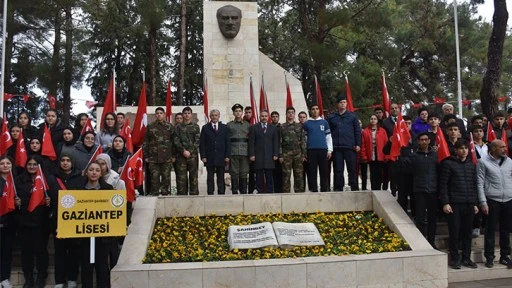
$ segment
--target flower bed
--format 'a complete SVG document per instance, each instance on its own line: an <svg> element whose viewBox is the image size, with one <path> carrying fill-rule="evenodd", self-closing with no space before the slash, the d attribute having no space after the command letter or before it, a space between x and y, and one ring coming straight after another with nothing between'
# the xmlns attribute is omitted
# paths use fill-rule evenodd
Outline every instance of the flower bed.
<svg viewBox="0 0 512 288"><path fill-rule="evenodd" d="M326 256L391 252L410 250L409 245L385 225L382 218L371 212L329 213L320 212L316 213L306 213L251 215L245 215L207 216L158 218L143 263L152 263L201 262L205 261L250 260L282 258L290 258L314 256ZM322 246L296 247L292 249L274 248L270 247L257 249L237 250L230 251L227 239L227 230L230 225L244 225L276 221L294 223L312 222L316 225L326 245Z"/></svg>

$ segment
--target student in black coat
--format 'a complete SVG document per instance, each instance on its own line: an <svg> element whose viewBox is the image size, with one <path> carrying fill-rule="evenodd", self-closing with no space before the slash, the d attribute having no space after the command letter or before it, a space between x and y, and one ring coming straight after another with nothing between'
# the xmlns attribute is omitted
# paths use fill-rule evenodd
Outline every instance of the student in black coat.
<svg viewBox="0 0 512 288"><path fill-rule="evenodd" d="M45 122L40 124L38 127L39 128L37 136L41 139L43 139L45 125L47 126L51 134L52 141L54 149L56 149L62 145L62 135L64 127L61 121L58 117L57 111L53 109L49 109L46 114Z"/></svg>
<svg viewBox="0 0 512 288"><path fill-rule="evenodd" d="M18 236L20 240L22 268L25 279L24 287L34 287L34 259L37 273L36 287L44 287L46 283L48 265L49 263L47 247L50 230L49 211L50 201L50 197L45 196L45 205L37 206L33 211L29 211L29 205L33 190L38 166L43 164L41 157L37 155L32 155L27 159L25 171L15 179L15 183L17 194L19 198L19 217ZM46 167L42 167L43 171Z"/></svg>
<svg viewBox="0 0 512 288"><path fill-rule="evenodd" d="M51 230L54 235L55 259L55 281L56 285L63 285L67 282L67 287L77 287L77 279L79 270L80 256L80 239L72 238L62 239L57 237L56 231L57 229L58 207L58 190L67 190L72 182L82 178L81 171L74 169L74 161L71 153L67 152L63 152L58 159L58 169L56 173L46 178L50 187L51 199Z"/></svg>
<svg viewBox="0 0 512 288"><path fill-rule="evenodd" d="M279 147L277 129L275 126L268 123L268 111L264 110L260 112L260 122L250 127L249 132L249 159L254 165L254 169L256 173L256 188L259 193L274 193L272 170L275 168L275 160L277 160L279 155Z"/></svg>
<svg viewBox="0 0 512 288"><path fill-rule="evenodd" d="M96 275L96 286L94 287L103 288L110 287L110 277L109 256L110 246L113 242L111 237L101 237L95 239L95 264L90 264L90 238L81 238L81 251L80 255L81 261L81 272L82 288L93 288L93 274L95 269ZM81 177L69 182L69 190L113 190L112 186L108 184L102 179L101 168L99 164L95 162L93 162L86 168L84 177Z"/></svg>
<svg viewBox="0 0 512 288"><path fill-rule="evenodd" d="M0 216L0 287L11 287L10 278L11 274L12 254L16 232L16 224L17 209L16 209ZM7 187L7 178L10 172L15 167L12 159L6 155L4 155L0 157L0 194L2 196Z"/></svg>
<svg viewBox="0 0 512 288"><path fill-rule="evenodd" d="M26 113L25 111L19 114L18 119L18 123L19 127L23 129L23 134L26 142L28 143L32 138L36 137L37 133L37 128L33 126L32 125L31 118L27 111Z"/></svg>
<svg viewBox="0 0 512 288"><path fill-rule="evenodd" d="M111 169L119 174L121 174L123 166L125 165L126 161L132 154L126 149L126 141L123 136L117 135L119 136L114 137L112 144L112 148L108 150L107 154L108 154L111 160L111 165L112 163Z"/></svg>
<svg viewBox="0 0 512 288"><path fill-rule="evenodd" d="M207 169L207 191L208 195L214 195L214 173L217 178L217 187L219 195L225 194L225 184L224 180L225 166L229 161L231 154L231 146L228 128L226 125L219 122L220 112L216 108L210 112L210 118L211 122L203 126L200 135L200 144L199 148L202 162L203 162Z"/></svg>

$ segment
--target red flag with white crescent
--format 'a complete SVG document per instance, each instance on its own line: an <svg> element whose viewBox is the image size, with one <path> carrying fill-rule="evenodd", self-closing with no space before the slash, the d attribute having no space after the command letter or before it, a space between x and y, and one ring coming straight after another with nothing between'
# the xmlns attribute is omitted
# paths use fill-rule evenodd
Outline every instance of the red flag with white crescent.
<svg viewBox="0 0 512 288"><path fill-rule="evenodd" d="M42 142L41 155L46 156L50 159L52 160L56 160L57 156L53 144L51 136L51 131L49 130L47 125L44 125L44 130Z"/></svg>
<svg viewBox="0 0 512 288"><path fill-rule="evenodd" d="M133 178L135 182L135 186L137 187L143 184L144 176L144 170L143 153L142 149L139 149L134 155L130 157L130 161L129 164L133 169Z"/></svg>
<svg viewBox="0 0 512 288"><path fill-rule="evenodd" d="M12 171L10 171L7 177L5 185L4 185L2 194L0 198L0 216L2 216L10 212L15 210L15 198L16 194Z"/></svg>
<svg viewBox="0 0 512 288"><path fill-rule="evenodd" d="M469 132L470 142L470 151L472 159L472 162L476 165L478 161L476 153L476 151L473 138L472 131L470 134Z"/></svg>
<svg viewBox="0 0 512 288"><path fill-rule="evenodd" d="M269 109L267 94L266 94L263 76L262 74L262 81L260 87L260 91L259 106L259 110L260 112L264 110L270 112L270 107Z"/></svg>
<svg viewBox="0 0 512 288"><path fill-rule="evenodd" d="M19 167L25 168L26 163L28 158L26 149L25 144L24 136L23 135L23 131L21 131L17 141L17 143L15 155L15 165Z"/></svg>
<svg viewBox="0 0 512 288"><path fill-rule="evenodd" d="M134 174L133 172L134 168L130 166L130 158L128 158L125 163L122 170L120 175L120 179L124 181L127 194L127 202L131 202L135 201L136 196L134 182Z"/></svg>
<svg viewBox="0 0 512 288"><path fill-rule="evenodd" d="M85 133L91 131L89 132L94 132L94 130L92 126L91 119L89 118L87 118L87 120L83 128L82 129L81 134L82 138Z"/></svg>
<svg viewBox="0 0 512 288"><path fill-rule="evenodd" d="M354 112L354 108L352 95L351 90L349 84L348 77L349 76L345 75L346 85L346 92L347 106L347 110L351 112Z"/></svg>
<svg viewBox="0 0 512 288"><path fill-rule="evenodd" d="M107 113L111 112L112 113L116 112L115 111L115 91L114 93L115 85L114 76L113 76L109 83L109 86L107 94L105 100L102 114L101 119L105 119ZM101 121L100 126L101 129L103 129L103 122L105 121Z"/></svg>
<svg viewBox="0 0 512 288"><path fill-rule="evenodd" d="M51 109L56 109L56 96L48 94L49 105Z"/></svg>
<svg viewBox="0 0 512 288"><path fill-rule="evenodd" d="M29 202L27 209L30 212L34 211L35 208L39 206L44 206L45 204L45 199L46 191L48 188L47 184L44 178L44 174L43 173L40 165L39 165L34 182Z"/></svg>
<svg viewBox="0 0 512 288"><path fill-rule="evenodd" d="M146 85L145 81L143 81L140 95L138 103L137 111L132 132L132 137L133 145L138 146L142 146L144 139L145 134L147 125L147 104L146 89Z"/></svg>
<svg viewBox="0 0 512 288"><path fill-rule="evenodd" d="M133 147L131 131L129 118L127 118L120 132L120 136L124 137L126 142L125 141L125 146L127 150L131 153L133 153Z"/></svg>
<svg viewBox="0 0 512 288"><path fill-rule="evenodd" d="M492 126L491 121L488 122L487 133L486 138L488 143L490 143L495 140L497 139L497 137Z"/></svg>
<svg viewBox="0 0 512 288"><path fill-rule="evenodd" d="M13 141L9 132L9 128L8 127L9 125L6 114L4 112L4 119L2 127L2 135L0 145L0 155L4 155L6 154L8 149L13 145Z"/></svg>
<svg viewBox="0 0 512 288"><path fill-rule="evenodd" d="M438 163L441 163L442 161L443 160L451 155L446 141L442 129L438 128L436 134L436 138L435 138L437 149L438 159Z"/></svg>

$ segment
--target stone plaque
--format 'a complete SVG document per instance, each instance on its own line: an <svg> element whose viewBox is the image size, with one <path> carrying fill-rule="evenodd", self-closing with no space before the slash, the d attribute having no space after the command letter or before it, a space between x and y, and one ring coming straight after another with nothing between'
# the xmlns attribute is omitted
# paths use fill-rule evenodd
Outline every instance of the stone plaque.
<svg viewBox="0 0 512 288"><path fill-rule="evenodd" d="M250 225L232 226L228 227L228 242L231 250L235 249L247 249L260 248L270 246L277 246L278 244L273 228L271 223L267 222L255 224Z"/></svg>
<svg viewBox="0 0 512 288"><path fill-rule="evenodd" d="M292 246L324 246L325 244L316 226L312 223L296 223L274 222L272 225L274 229L278 242L281 247Z"/></svg>

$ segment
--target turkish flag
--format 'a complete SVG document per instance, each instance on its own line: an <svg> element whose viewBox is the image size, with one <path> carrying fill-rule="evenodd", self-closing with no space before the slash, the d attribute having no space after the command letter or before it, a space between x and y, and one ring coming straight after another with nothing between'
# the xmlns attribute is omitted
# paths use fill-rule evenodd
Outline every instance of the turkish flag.
<svg viewBox="0 0 512 288"><path fill-rule="evenodd" d="M115 102L114 87L115 83L114 82L114 78L111 78L107 94L105 100L102 114L101 118L102 120L100 124L100 128L103 129L103 119L105 119L107 113L111 112L114 113L115 111Z"/></svg>
<svg viewBox="0 0 512 288"><path fill-rule="evenodd" d="M502 129L502 139L500 139L504 142L506 149L507 156L509 156L508 142L508 138L506 132L506 131L503 127Z"/></svg>
<svg viewBox="0 0 512 288"><path fill-rule="evenodd" d="M21 131L17 141L17 145L15 155L15 164L16 166L24 168L28 158L23 135L23 131L22 133Z"/></svg>
<svg viewBox="0 0 512 288"><path fill-rule="evenodd" d="M8 128L9 124L5 113L4 114L4 121L2 127L2 135L0 145L0 155L4 155L6 154L8 149L13 145L13 142Z"/></svg>
<svg viewBox="0 0 512 288"><path fill-rule="evenodd" d="M390 155L392 160L395 161L400 154L401 147L406 147L409 143L411 136L406 124L402 117L401 113L397 116L397 121L395 124L393 133L392 138L392 143Z"/></svg>
<svg viewBox="0 0 512 288"><path fill-rule="evenodd" d="M91 163L95 161L98 156L99 155L103 153L103 149L101 145L100 144L92 156L87 166Z"/></svg>
<svg viewBox="0 0 512 288"><path fill-rule="evenodd" d="M52 142L51 133L47 126L48 125L44 125L44 131L43 135L42 144L41 155L49 157L49 159L54 160L58 159Z"/></svg>
<svg viewBox="0 0 512 288"><path fill-rule="evenodd" d="M13 98L15 96L12 94L8 93L4 93L4 97L3 101L7 101Z"/></svg>
<svg viewBox="0 0 512 288"><path fill-rule="evenodd" d="M437 129L436 136L436 142L438 157L438 163L439 163L446 158L450 156L450 152L446 141L442 129Z"/></svg>
<svg viewBox="0 0 512 288"><path fill-rule="evenodd" d="M56 109L56 96L48 94L48 97L50 109Z"/></svg>
<svg viewBox="0 0 512 288"><path fill-rule="evenodd" d="M315 82L316 99L316 103L319 107L320 112L319 116L322 117L323 117L324 114L322 94L320 84L315 74L314 78Z"/></svg>
<svg viewBox="0 0 512 288"><path fill-rule="evenodd" d="M130 158L128 158L125 163L122 170L120 175L120 179L124 181L127 194L127 198L128 202L132 202L135 201L136 193L135 194L134 178L134 174L133 172L134 168L130 166Z"/></svg>
<svg viewBox="0 0 512 288"><path fill-rule="evenodd" d="M385 116L388 117L390 116L390 98L388 93L386 81L384 72L382 72L381 80L382 84L382 106L385 113Z"/></svg>
<svg viewBox="0 0 512 288"><path fill-rule="evenodd" d="M43 173L40 165L39 165L34 182L32 192L27 209L31 213L35 208L39 206L43 206L46 204L45 201L46 190L48 189L48 186L44 178L44 174Z"/></svg>
<svg viewBox="0 0 512 288"><path fill-rule="evenodd" d="M470 139L470 151L472 159L472 162L476 165L478 160L477 158L476 151L475 147L472 133L469 133Z"/></svg>
<svg viewBox="0 0 512 288"><path fill-rule="evenodd" d="M146 84L143 80L141 91L138 102L138 106L136 116L134 122L134 127L132 133L132 137L133 145L137 146L141 146L143 142L147 124L147 109L146 88Z"/></svg>
<svg viewBox="0 0 512 288"><path fill-rule="evenodd" d="M250 124L253 125L259 122L259 116L258 112L253 88L252 77L250 77L250 99L252 115L250 120Z"/></svg>
<svg viewBox="0 0 512 288"><path fill-rule="evenodd" d="M2 216L10 212L15 210L15 201L14 201L16 194L15 187L13 179L12 171L10 171L7 177L0 200L0 216Z"/></svg>
<svg viewBox="0 0 512 288"><path fill-rule="evenodd" d="M437 104L441 104L446 102L446 100L440 97L436 96L434 99L434 103Z"/></svg>
<svg viewBox="0 0 512 288"><path fill-rule="evenodd" d="M129 118L127 118L120 132L120 136L124 137L126 142L125 145L126 149L131 153L133 153L133 147L131 131Z"/></svg>
<svg viewBox="0 0 512 288"><path fill-rule="evenodd" d="M86 102L85 100L85 104L89 110L90 109L92 108L99 102L94 101L87 100Z"/></svg>
<svg viewBox="0 0 512 288"><path fill-rule="evenodd" d="M85 133L91 131L89 132L94 132L94 130L92 126L91 120L92 119L88 118L83 128L82 129L81 134L82 138Z"/></svg>
<svg viewBox="0 0 512 288"><path fill-rule="evenodd" d="M208 81L206 77L205 76L205 80L203 90L203 109L204 113L205 123L209 123L209 113L208 108L209 110L208 95Z"/></svg>
<svg viewBox="0 0 512 288"><path fill-rule="evenodd" d="M486 138L488 143L490 143L495 140L497 139L496 135L492 126L491 121L488 122L487 133Z"/></svg>
<svg viewBox="0 0 512 288"><path fill-rule="evenodd" d="M144 170L143 153L142 149L139 149L134 155L130 157L130 159L129 166L133 168L133 177L135 182L135 186L137 187L143 184L144 176Z"/></svg>
<svg viewBox="0 0 512 288"><path fill-rule="evenodd" d="M269 108L267 95L265 90L264 79L262 74L262 79L260 87L260 91L259 106L260 112L264 110L268 111L270 114L270 108Z"/></svg>
<svg viewBox="0 0 512 288"><path fill-rule="evenodd" d="M287 82L286 74L285 74L286 92L286 108L288 108L293 107L293 103L292 98L290 86L288 80Z"/></svg>
<svg viewBox="0 0 512 288"><path fill-rule="evenodd" d="M346 86L346 90L347 106L347 110L351 112L354 112L355 110L353 104L353 100L351 90L349 84L348 78L345 74Z"/></svg>
<svg viewBox="0 0 512 288"><path fill-rule="evenodd" d="M171 122L172 110L172 95L171 86L171 82L169 79L167 86L166 105L166 121L170 123Z"/></svg>
<svg viewBox="0 0 512 288"><path fill-rule="evenodd" d="M23 95L23 100L26 104L28 102L31 96L27 94L25 95Z"/></svg>

